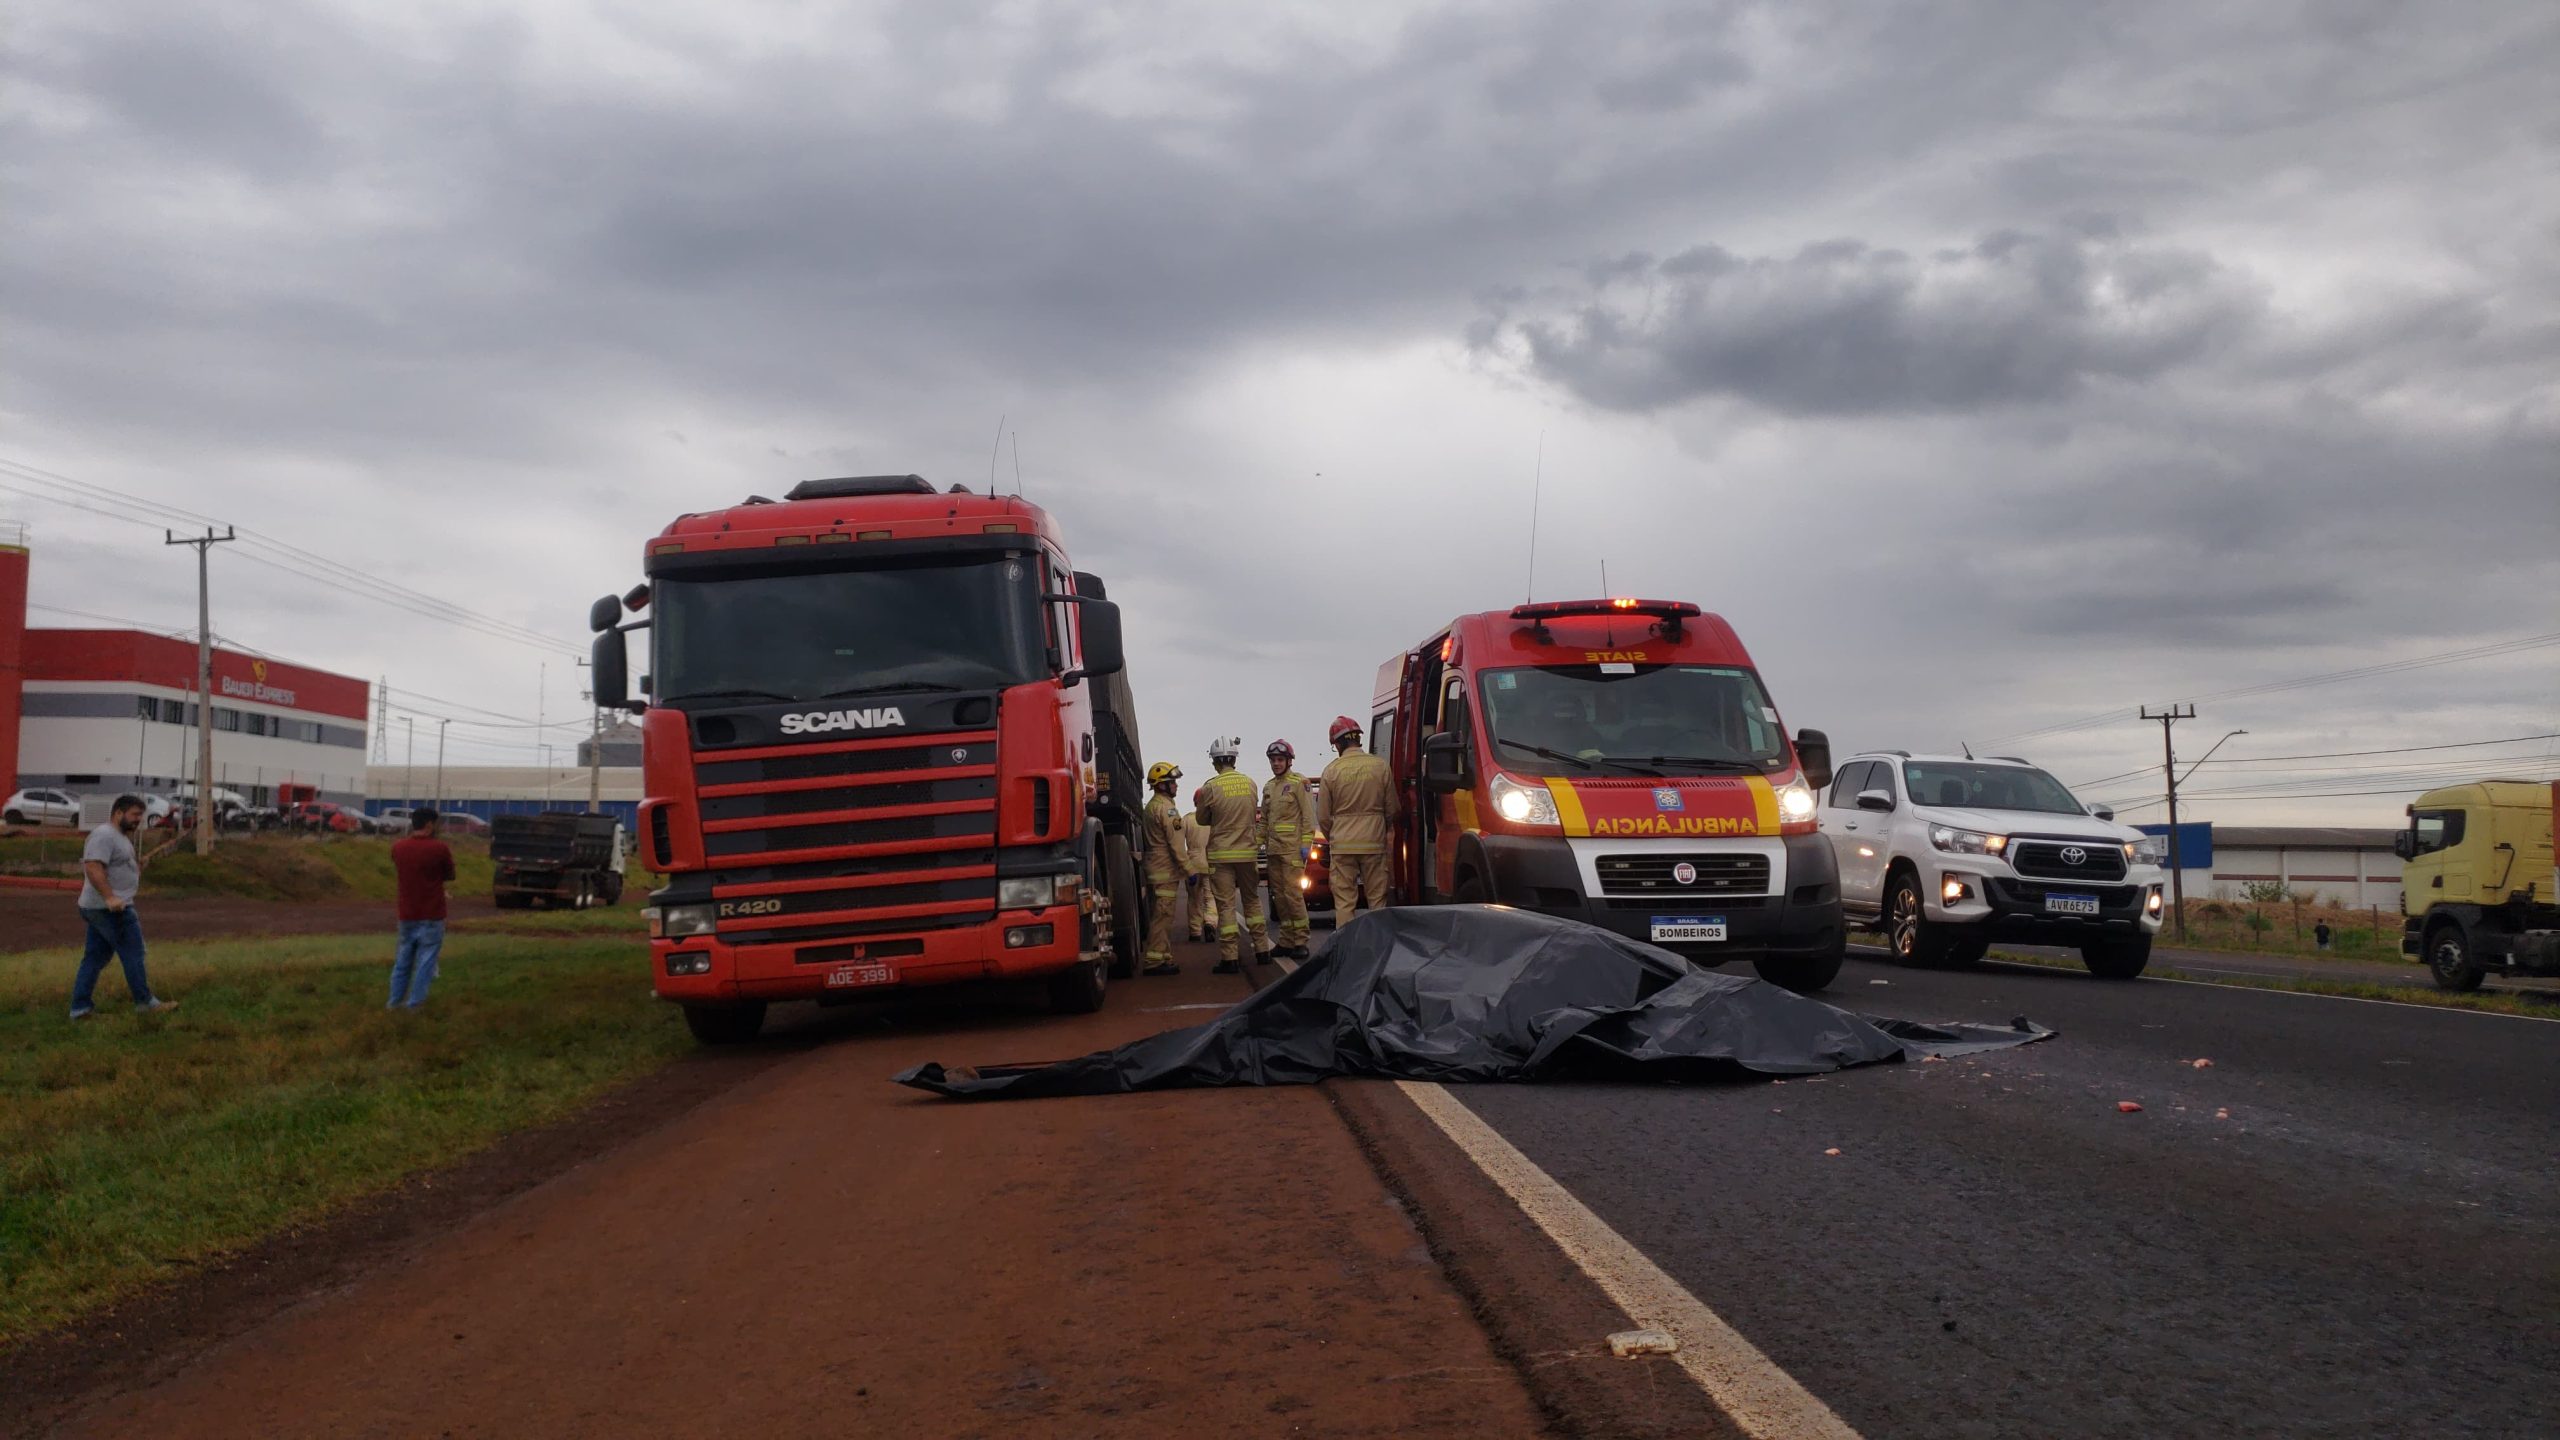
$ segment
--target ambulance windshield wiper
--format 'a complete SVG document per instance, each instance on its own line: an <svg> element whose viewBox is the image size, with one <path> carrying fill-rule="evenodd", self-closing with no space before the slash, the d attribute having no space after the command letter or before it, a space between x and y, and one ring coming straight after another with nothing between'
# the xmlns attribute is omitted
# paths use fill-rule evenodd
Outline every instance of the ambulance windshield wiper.
<svg viewBox="0 0 2560 1440"><path fill-rule="evenodd" d="M1659 772L1647 769L1633 762L1602 757L1596 759L1504 738L1496 737L1495 744L1571 764L1587 770L1605 764L1629 770L1635 773L1659 777Z"/></svg>
<svg viewBox="0 0 2560 1440"><path fill-rule="evenodd" d="M1669 764L1740 773L1758 773L1763 767L1756 763L1729 759L1698 756L1666 755L1645 756L1646 763L1657 765Z"/></svg>

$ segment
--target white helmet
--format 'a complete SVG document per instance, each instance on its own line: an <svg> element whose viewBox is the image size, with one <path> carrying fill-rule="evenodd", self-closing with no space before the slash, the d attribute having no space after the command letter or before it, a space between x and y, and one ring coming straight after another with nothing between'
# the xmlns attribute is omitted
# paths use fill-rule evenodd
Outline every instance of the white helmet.
<svg viewBox="0 0 2560 1440"><path fill-rule="evenodd" d="M1220 737L1212 741L1208 752L1213 761L1219 760L1234 761L1240 753L1241 745L1241 737Z"/></svg>

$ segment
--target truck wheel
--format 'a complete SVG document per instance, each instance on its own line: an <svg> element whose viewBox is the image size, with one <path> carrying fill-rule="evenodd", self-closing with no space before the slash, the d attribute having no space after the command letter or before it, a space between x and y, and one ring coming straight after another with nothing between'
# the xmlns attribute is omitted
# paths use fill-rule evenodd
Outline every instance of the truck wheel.
<svg viewBox="0 0 2560 1440"><path fill-rule="evenodd" d="M2152 939L2148 935L2132 938L2114 938L2091 941L2081 947L2084 965L2094 977L2113 980L2130 980L2139 977L2145 970L2152 947Z"/></svg>
<svg viewBox="0 0 2560 1440"><path fill-rule="evenodd" d="M2461 924L2452 920L2439 920L2425 931L2424 953L2436 986L2454 992L2471 992L2480 988L2486 970L2473 957L2468 934Z"/></svg>
<svg viewBox="0 0 2560 1440"><path fill-rule="evenodd" d="M746 1043L756 1038L765 1019L766 1007L764 1001L726 1005L684 1005L683 1009L687 1028L698 1042L707 1045L730 1045Z"/></svg>
<svg viewBox="0 0 2560 1440"><path fill-rule="evenodd" d="M1754 962L1754 970L1762 980L1798 993L1809 993L1826 988L1842 969L1845 958L1845 945L1826 954L1811 956L1765 957Z"/></svg>
<svg viewBox="0 0 2560 1440"><path fill-rule="evenodd" d="M1915 873L1905 870L1896 872L1888 890L1885 907L1887 942L1896 962L1920 968L1934 968L1946 958L1950 941L1943 928L1927 919Z"/></svg>
<svg viewBox="0 0 2560 1440"><path fill-rule="evenodd" d="M1094 1013L1102 1008L1106 992L1108 961L1104 956L1087 963L1081 963L1052 977L1049 983L1048 1006L1052 1013L1074 1015Z"/></svg>
<svg viewBox="0 0 2560 1440"><path fill-rule="evenodd" d="M604 881L604 889L603 902L607 907L618 906L623 894L623 877L617 874L607 876Z"/></svg>
<svg viewBox="0 0 2560 1440"><path fill-rule="evenodd" d="M1127 838L1116 834L1106 837L1104 845L1104 875L1111 915L1109 978L1126 979L1136 976L1144 942L1144 918L1137 890L1131 885L1132 857Z"/></svg>

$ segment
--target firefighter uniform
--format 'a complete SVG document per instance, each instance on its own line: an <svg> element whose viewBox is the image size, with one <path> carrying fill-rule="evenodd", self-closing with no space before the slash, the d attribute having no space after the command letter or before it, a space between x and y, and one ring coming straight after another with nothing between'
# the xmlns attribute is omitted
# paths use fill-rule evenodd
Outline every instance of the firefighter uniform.
<svg viewBox="0 0 2560 1440"><path fill-rule="evenodd" d="M1293 768L1267 782L1262 801L1262 842L1267 855L1274 938L1282 951L1293 954L1305 951L1309 938L1308 910L1302 880L1306 867L1305 852L1315 830L1315 795L1306 777Z"/></svg>
<svg viewBox="0 0 2560 1440"><path fill-rule="evenodd" d="M1208 830L1196 809L1183 823L1185 846L1183 853L1184 882L1188 905L1188 933L1191 940L1204 943L1212 938L1218 914L1207 860Z"/></svg>
<svg viewBox="0 0 2560 1440"><path fill-rule="evenodd" d="M1257 851L1259 822L1257 789L1249 778L1228 768L1212 776L1195 794L1194 804L1208 830L1208 865L1217 908L1217 941L1222 967L1232 968L1239 958L1238 930L1248 935L1257 958L1270 951L1261 902Z"/></svg>
<svg viewBox="0 0 2560 1440"><path fill-rule="evenodd" d="M1391 773L1384 758L1349 748L1327 767L1321 779L1322 828L1327 838L1329 874L1338 916L1344 924L1359 913L1386 908L1388 889L1390 822L1399 810Z"/></svg>
<svg viewBox="0 0 2560 1440"><path fill-rule="evenodd" d="M1180 808L1169 794L1157 793L1151 798L1144 815L1148 878L1152 899L1142 962L1146 970L1170 974L1175 916L1188 850Z"/></svg>

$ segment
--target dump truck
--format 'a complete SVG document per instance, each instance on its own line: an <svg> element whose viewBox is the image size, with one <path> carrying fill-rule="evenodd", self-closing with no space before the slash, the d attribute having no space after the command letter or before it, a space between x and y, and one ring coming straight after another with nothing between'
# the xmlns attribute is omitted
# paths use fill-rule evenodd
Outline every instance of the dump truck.
<svg viewBox="0 0 2560 1440"><path fill-rule="evenodd" d="M1059 1012L1099 1009L1108 979L1134 973L1141 951L1143 769L1117 611L1099 577L1073 568L1059 525L1036 504L900 475L808 480L785 495L677 518L644 547L645 584L591 606L597 703L641 715L645 788L636 831L648 868L667 878L648 906L654 986L706 1045L751 1039L772 1001L851 1002L960 981L1031 981ZM625 636L646 629L650 669L632 698Z"/></svg>
<svg viewBox="0 0 2560 1440"><path fill-rule="evenodd" d="M492 821L490 851L495 870L492 895L498 908L527 908L539 905L581 909L619 904L624 887L626 845L620 820L612 815L554 811L531 815L501 814Z"/></svg>
<svg viewBox="0 0 2560 1440"><path fill-rule="evenodd" d="M2555 872L2555 831L2560 831L2560 782L2489 779L2429 791L2407 808L2407 828L2395 838L2395 850L2403 860L2403 954L2426 962L2439 988L2455 991L2477 990L2486 974L2560 975L2560 872Z"/></svg>

